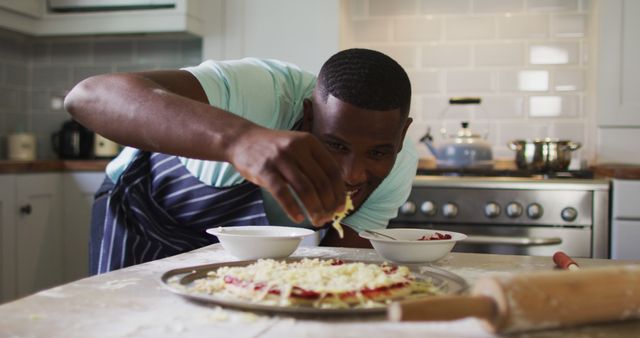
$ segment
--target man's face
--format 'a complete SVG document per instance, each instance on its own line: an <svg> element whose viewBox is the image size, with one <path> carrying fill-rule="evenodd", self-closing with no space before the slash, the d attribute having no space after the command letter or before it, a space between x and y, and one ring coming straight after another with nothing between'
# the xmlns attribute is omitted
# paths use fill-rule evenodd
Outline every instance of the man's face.
<svg viewBox="0 0 640 338"><path fill-rule="evenodd" d="M327 148L341 168L346 190L352 193L352 198L355 208L358 209L389 173L394 165L397 153L401 150L403 140L407 129L411 122L410 118L403 118L399 109L387 111L380 111L363 109L342 101L330 94L325 104L315 91L314 97L311 104L307 103L305 113L309 114L308 107L312 107L312 119L310 132L316 136Z"/></svg>

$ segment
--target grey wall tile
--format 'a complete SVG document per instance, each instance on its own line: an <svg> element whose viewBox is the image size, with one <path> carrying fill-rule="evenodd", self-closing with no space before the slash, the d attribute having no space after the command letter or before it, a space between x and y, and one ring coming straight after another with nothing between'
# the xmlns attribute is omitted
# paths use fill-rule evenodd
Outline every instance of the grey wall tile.
<svg viewBox="0 0 640 338"><path fill-rule="evenodd" d="M12 38L13 37L0 36L0 60L16 61L20 61L25 59L27 55L26 44L25 39L17 36Z"/></svg>
<svg viewBox="0 0 640 338"><path fill-rule="evenodd" d="M182 58L182 62L184 66L191 65L196 65L202 62L202 39L190 39L188 40L182 41L181 46Z"/></svg>
<svg viewBox="0 0 640 338"><path fill-rule="evenodd" d="M15 132L20 131L29 131L30 129L28 115L23 113L6 113L5 116L6 129L7 133Z"/></svg>
<svg viewBox="0 0 640 338"><path fill-rule="evenodd" d="M72 42L63 42L53 43L51 47L51 59L53 64L86 64L91 62L92 56L91 43L84 41L76 42L70 41Z"/></svg>
<svg viewBox="0 0 640 338"><path fill-rule="evenodd" d="M102 40L94 42L94 62L102 64L125 63L131 63L133 59L133 46L134 40Z"/></svg>
<svg viewBox="0 0 640 338"><path fill-rule="evenodd" d="M96 66L90 65L92 66L78 66L73 68L73 72L72 81L73 85L74 85L85 79L94 75L110 73L112 72L112 66Z"/></svg>
<svg viewBox="0 0 640 338"><path fill-rule="evenodd" d="M143 64L150 63L174 63L180 61L180 57L181 45L180 40L141 40L136 43L135 62Z"/></svg>
<svg viewBox="0 0 640 338"><path fill-rule="evenodd" d="M31 131L37 134L51 134L59 130L64 122L71 118L69 114L65 112L59 112L55 113L32 114L32 122L33 126Z"/></svg>
<svg viewBox="0 0 640 338"><path fill-rule="evenodd" d="M31 83L34 88L68 89L70 86L70 67L66 65L59 65L55 66L33 66Z"/></svg>
<svg viewBox="0 0 640 338"><path fill-rule="evenodd" d="M43 41L37 41L32 44L31 49L30 57L32 64L47 65L51 63L51 43Z"/></svg>
<svg viewBox="0 0 640 338"><path fill-rule="evenodd" d="M49 111L49 102L50 92L45 89L40 90L32 90L30 93L31 113L43 113Z"/></svg>
<svg viewBox="0 0 640 338"><path fill-rule="evenodd" d="M10 88L2 88L0 95L2 110L8 113L26 113L27 103L28 98L26 90L20 89Z"/></svg>
<svg viewBox="0 0 640 338"><path fill-rule="evenodd" d="M15 64L5 64L5 70L4 83L8 85L26 87L28 84L28 68L26 64L13 63Z"/></svg>

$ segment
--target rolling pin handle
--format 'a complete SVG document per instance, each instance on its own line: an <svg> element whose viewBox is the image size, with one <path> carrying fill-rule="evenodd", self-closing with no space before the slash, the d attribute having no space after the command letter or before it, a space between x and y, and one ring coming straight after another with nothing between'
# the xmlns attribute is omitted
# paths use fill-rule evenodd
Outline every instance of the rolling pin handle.
<svg viewBox="0 0 640 338"><path fill-rule="evenodd" d="M579 268L578 264L565 253L561 251L557 251L553 256L553 260L558 267L562 269L571 270L575 270L579 269Z"/></svg>

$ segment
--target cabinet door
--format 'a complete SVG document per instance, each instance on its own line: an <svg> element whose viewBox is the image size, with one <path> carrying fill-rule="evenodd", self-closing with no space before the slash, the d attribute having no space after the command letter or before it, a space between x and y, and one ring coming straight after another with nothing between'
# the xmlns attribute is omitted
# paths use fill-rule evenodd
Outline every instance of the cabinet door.
<svg viewBox="0 0 640 338"><path fill-rule="evenodd" d="M61 219L61 201L60 174L55 174L31 174L17 175L16 179L18 216L16 222L16 272L17 296L22 296L63 283L63 265Z"/></svg>
<svg viewBox="0 0 640 338"><path fill-rule="evenodd" d="M15 204L15 175L0 175L0 270L0 303L10 300L15 298L15 231L15 217L16 213Z"/></svg>
<svg viewBox="0 0 640 338"><path fill-rule="evenodd" d="M35 17L41 17L44 11L45 1L39 0L4 0L0 2L0 8L3 8L23 14Z"/></svg>
<svg viewBox="0 0 640 338"><path fill-rule="evenodd" d="M640 41L637 34L640 30L640 20L636 20L640 14L640 1L634 0L607 0L596 3L599 17L598 30L598 69L597 74L598 108L598 126L619 127L640 126L640 62Z"/></svg>
<svg viewBox="0 0 640 338"><path fill-rule="evenodd" d="M89 259L88 246L90 231L91 212L95 192L97 191L105 177L104 172L80 172L78 173L67 173L63 174L64 210L63 223L64 243L65 281L70 281L82 278L88 276L88 263Z"/></svg>

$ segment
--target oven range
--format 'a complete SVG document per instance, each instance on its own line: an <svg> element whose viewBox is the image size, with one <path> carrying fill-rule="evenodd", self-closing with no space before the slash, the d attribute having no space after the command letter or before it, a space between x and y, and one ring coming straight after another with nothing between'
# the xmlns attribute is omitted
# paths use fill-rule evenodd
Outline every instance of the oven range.
<svg viewBox="0 0 640 338"><path fill-rule="evenodd" d="M538 175L521 175L519 171L510 172L498 171L488 175L478 176L478 173L466 173L452 177L440 172L429 172L440 176L424 175L419 172L415 179L411 193L406 203L400 208L398 217L391 221L389 227L429 228L460 232L468 235L468 239L457 244L453 251L465 252L551 256L559 249L575 257L609 258L609 180L595 179L588 171L569 175L565 173Z"/></svg>

